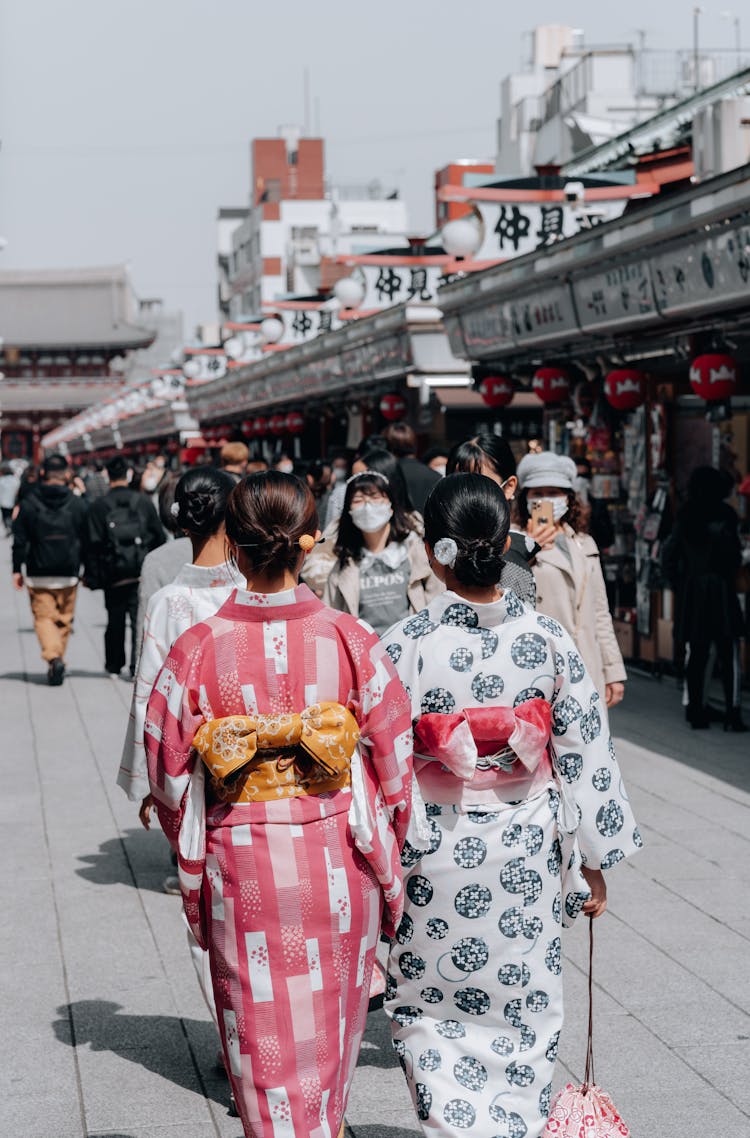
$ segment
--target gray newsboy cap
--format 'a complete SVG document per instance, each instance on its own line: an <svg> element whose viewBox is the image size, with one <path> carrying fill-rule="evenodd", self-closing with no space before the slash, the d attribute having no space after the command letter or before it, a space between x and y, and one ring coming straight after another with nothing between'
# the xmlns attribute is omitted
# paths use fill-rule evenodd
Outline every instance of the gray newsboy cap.
<svg viewBox="0 0 750 1138"><path fill-rule="evenodd" d="M568 457L549 452L534 454L527 454L521 460L517 469L517 475L520 487L524 489L540 487L554 487L573 491L577 471L574 461Z"/></svg>

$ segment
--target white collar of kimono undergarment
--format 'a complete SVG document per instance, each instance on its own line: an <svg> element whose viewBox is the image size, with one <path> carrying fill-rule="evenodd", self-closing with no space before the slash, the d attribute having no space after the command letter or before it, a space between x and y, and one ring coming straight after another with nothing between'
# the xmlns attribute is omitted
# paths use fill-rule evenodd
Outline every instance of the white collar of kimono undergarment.
<svg viewBox="0 0 750 1138"><path fill-rule="evenodd" d="M495 602L481 604L475 603L451 591L446 590L433 599L429 606L430 616L440 619L451 606L463 606L477 613L479 627L492 628L510 619L523 615L525 610L523 604L513 591L506 588ZM463 624L460 610L453 609L456 619L447 623Z"/></svg>
<svg viewBox="0 0 750 1138"><path fill-rule="evenodd" d="M367 571L375 561L379 561L386 565L388 569L395 570L408 558L408 550L404 542L390 542L384 549L378 552L362 551L359 563L360 569Z"/></svg>
<svg viewBox="0 0 750 1138"><path fill-rule="evenodd" d="M293 606L300 600L299 587L268 594L237 588L234 598L235 604L251 607L274 607Z"/></svg>
<svg viewBox="0 0 750 1138"><path fill-rule="evenodd" d="M214 566L200 566L189 563L183 565L174 580L174 584L180 585L192 588L201 588L220 587L226 585L236 586L245 581L226 561Z"/></svg>

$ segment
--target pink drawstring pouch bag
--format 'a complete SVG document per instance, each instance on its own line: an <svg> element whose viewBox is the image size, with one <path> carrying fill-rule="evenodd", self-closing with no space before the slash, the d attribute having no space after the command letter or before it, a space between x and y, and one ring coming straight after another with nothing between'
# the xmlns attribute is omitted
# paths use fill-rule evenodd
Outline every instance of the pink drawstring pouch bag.
<svg viewBox="0 0 750 1138"><path fill-rule="evenodd" d="M593 1052L593 918L589 918L589 1010L587 1052L583 1083L578 1086L568 1083L552 1100L548 1121L542 1138L629 1138L630 1131L608 1094L595 1083Z"/></svg>

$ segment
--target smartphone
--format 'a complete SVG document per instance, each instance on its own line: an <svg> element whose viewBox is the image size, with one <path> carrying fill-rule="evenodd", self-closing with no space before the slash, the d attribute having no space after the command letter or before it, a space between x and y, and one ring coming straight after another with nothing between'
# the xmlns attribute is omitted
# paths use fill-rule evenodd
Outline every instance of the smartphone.
<svg viewBox="0 0 750 1138"><path fill-rule="evenodd" d="M543 500L530 500L529 505L530 517L537 526L550 526L554 525L554 521L551 502Z"/></svg>

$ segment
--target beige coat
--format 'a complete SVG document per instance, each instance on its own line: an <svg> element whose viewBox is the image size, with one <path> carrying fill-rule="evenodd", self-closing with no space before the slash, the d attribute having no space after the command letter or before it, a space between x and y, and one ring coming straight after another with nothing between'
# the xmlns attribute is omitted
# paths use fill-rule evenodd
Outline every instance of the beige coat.
<svg viewBox="0 0 750 1138"><path fill-rule="evenodd" d="M563 526L571 556L571 560L557 545L538 554L533 569L537 590L536 612L553 617L571 634L600 695L604 700L606 684L626 681L627 675L613 627L597 546L591 536L574 533L570 527Z"/></svg>
<svg viewBox="0 0 750 1138"><path fill-rule="evenodd" d="M431 571L422 539L415 532L410 532L405 540L410 562L410 577L407 590L411 613L420 612L444 587ZM359 564L350 560L342 569L335 560L326 583L323 596L324 602L332 607L358 616L359 610L359 597L360 577Z"/></svg>

